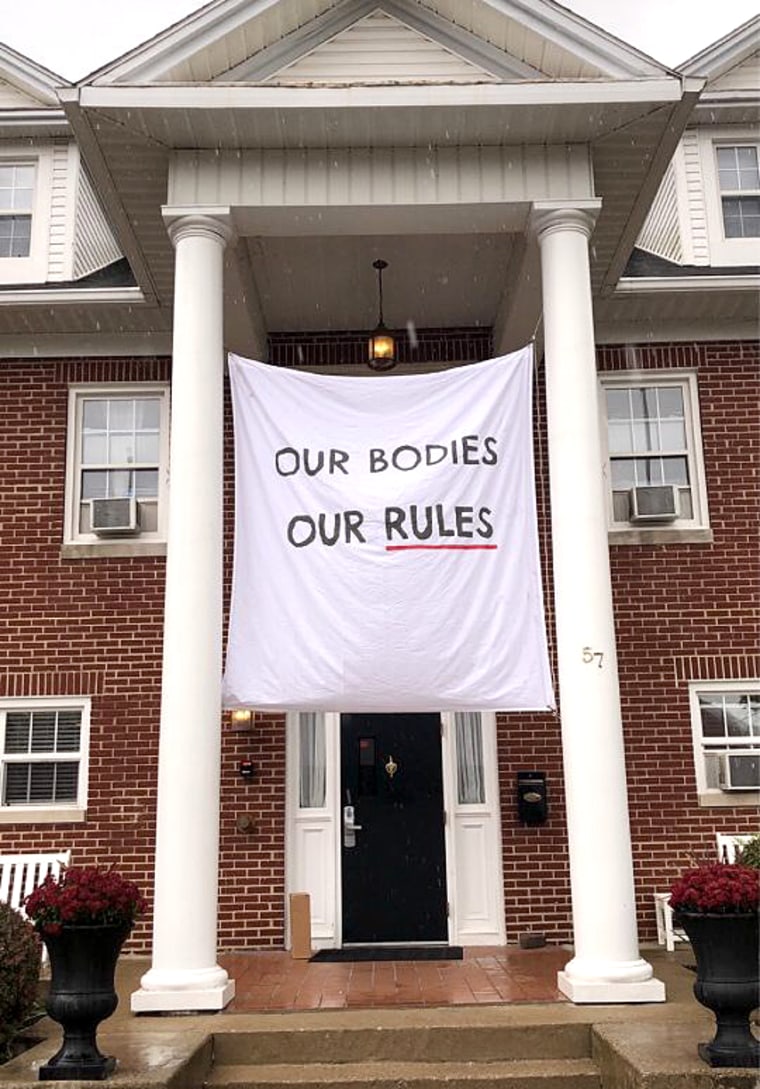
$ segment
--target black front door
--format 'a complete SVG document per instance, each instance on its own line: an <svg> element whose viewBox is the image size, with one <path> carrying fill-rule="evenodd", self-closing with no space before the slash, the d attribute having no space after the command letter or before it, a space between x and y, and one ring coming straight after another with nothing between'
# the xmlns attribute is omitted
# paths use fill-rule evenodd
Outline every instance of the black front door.
<svg viewBox="0 0 760 1089"><path fill-rule="evenodd" d="M389 943L447 941L447 909L440 715L434 714L349 714L341 716L341 755L343 943ZM352 833L346 806L352 807L356 831Z"/></svg>

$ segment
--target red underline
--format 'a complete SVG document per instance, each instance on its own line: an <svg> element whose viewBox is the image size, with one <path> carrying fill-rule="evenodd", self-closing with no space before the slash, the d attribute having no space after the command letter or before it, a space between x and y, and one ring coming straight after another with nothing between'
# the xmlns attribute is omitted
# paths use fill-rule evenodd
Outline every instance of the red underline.
<svg viewBox="0 0 760 1089"><path fill-rule="evenodd" d="M411 544L409 545L386 545L384 550L389 551L420 550L456 550L460 551L469 550L494 550L500 547L496 544L475 544L471 545L459 544L436 544L432 545L418 544Z"/></svg>

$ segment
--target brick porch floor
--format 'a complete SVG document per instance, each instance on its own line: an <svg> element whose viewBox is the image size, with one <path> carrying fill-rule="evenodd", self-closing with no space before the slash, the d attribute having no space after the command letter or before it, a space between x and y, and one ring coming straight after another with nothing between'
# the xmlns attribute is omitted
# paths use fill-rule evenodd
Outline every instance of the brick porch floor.
<svg viewBox="0 0 760 1089"><path fill-rule="evenodd" d="M517 1003L549 1003L566 1001L556 988L556 974L572 956L567 950L555 947L524 951L513 947L479 947L466 950L461 961L400 961L344 963L316 963L292 959L287 952L230 953L221 955L220 962L236 982L236 996L224 1013L239 1013L325 1009L357 1009L399 1007L431 1007Z"/></svg>

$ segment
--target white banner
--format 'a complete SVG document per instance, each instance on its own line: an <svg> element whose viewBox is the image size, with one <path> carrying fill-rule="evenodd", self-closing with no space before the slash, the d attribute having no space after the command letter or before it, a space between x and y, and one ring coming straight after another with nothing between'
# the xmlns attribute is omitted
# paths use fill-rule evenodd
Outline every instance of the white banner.
<svg viewBox="0 0 760 1089"><path fill-rule="evenodd" d="M536 525L531 426L532 349L526 348L509 356L434 374L374 377L325 376L283 369L230 356L235 427L236 495L234 578L224 691L225 707L373 712L427 712L453 710L540 710L554 706L547 654Z"/></svg>

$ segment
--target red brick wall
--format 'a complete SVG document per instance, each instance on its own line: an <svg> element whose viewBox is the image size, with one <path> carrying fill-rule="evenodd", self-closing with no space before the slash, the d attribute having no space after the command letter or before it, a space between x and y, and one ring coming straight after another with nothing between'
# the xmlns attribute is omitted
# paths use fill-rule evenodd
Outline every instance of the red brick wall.
<svg viewBox="0 0 760 1089"><path fill-rule="evenodd" d="M160 685L160 652L164 560L155 558L74 560L62 558L68 384L83 382L161 380L168 378L167 362L152 360L3 363L0 367L0 403L3 407L3 425L0 429L0 489L3 527L0 557L0 695L88 695L92 697L88 820L82 824L0 825L0 852L72 848L76 863L115 865L146 890L152 885L155 791ZM133 942L137 948L146 941L147 929L144 923L136 930Z"/></svg>
<svg viewBox="0 0 760 1089"><path fill-rule="evenodd" d="M760 401L760 351L750 342L599 349L600 370L692 368L697 370L712 544L612 547L611 554L634 856L641 935L650 941L655 935L651 892L665 890L691 857L715 857L715 832L755 832L760 824L757 808L702 808L697 804L688 687L688 680L744 679L759 675L760 568L757 540L760 512L760 439L757 424L757 406Z"/></svg>
<svg viewBox="0 0 760 1089"><path fill-rule="evenodd" d="M93 697L88 821L69 825L0 825L0 851L73 847L75 862L115 864L150 891L152 880L164 560L157 558L63 560L61 554L68 384L83 382L167 379L167 361L140 359L2 363L0 377L4 425L0 430L0 494L3 500L0 554L0 695L84 694ZM750 831L758 824L754 809L699 809L695 793L687 679L745 676L757 644L758 563L756 541L758 518L757 349L747 343L599 349L600 369L693 367L697 369L713 544L616 547L612 551L634 851L642 938L655 937L651 891L665 888L690 853L713 855L715 830ZM260 716L252 734L233 733L226 725L223 738L220 877L220 944L229 947L281 946L283 940L285 747L283 716ZM509 941L523 930L544 930L551 941L569 940L571 931L558 718L548 715L501 715L498 724L506 916ZM527 829L516 820L515 772L532 767L548 773L550 816L546 825ZM538 382L536 443L542 561L547 572L550 560L543 399ZM232 548L233 464L229 425L225 487L227 592ZM239 778L239 761L251 757L258 771L250 783ZM131 948L147 949L150 934L146 921L135 932ZM551 581L546 577L547 613L552 616Z"/></svg>

